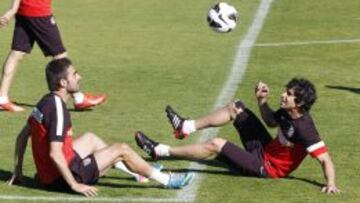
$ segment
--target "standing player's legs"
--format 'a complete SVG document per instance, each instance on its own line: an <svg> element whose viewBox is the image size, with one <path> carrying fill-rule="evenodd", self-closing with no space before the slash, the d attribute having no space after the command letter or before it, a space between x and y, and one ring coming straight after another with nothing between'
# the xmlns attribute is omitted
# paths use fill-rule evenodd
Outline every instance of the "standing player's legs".
<svg viewBox="0 0 360 203"><path fill-rule="evenodd" d="M27 27L27 23L26 18L17 15L16 18L11 50L8 56L3 65L3 67L0 85L0 110L15 111L21 111L25 110L21 107L16 105L10 101L9 96L9 91L14 77L16 72L17 67L22 59L26 56L25 55L30 53L32 49L34 42L33 36L30 33Z"/></svg>
<svg viewBox="0 0 360 203"><path fill-rule="evenodd" d="M44 29L41 29L46 31L39 32L39 29L32 29L35 36L35 40L38 44L43 52L45 56L51 56L55 59L60 59L68 56L64 47L61 37L60 32L53 16L47 16L49 17L33 18L31 21L31 26L35 28L40 27ZM79 110L83 109L87 109L102 103L106 100L106 95L104 94L97 95L85 94L79 91L79 92L72 94L74 100L74 104L75 108Z"/></svg>
<svg viewBox="0 0 360 203"><path fill-rule="evenodd" d="M16 72L17 67L20 61L25 57L27 53L21 51L11 50L6 59L3 65L0 88L0 97L8 97L9 90L14 77Z"/></svg>
<svg viewBox="0 0 360 203"><path fill-rule="evenodd" d="M53 59L56 59L54 60L58 59L67 58L68 56L67 52L63 52L63 53L58 54L54 56L53 55Z"/></svg>

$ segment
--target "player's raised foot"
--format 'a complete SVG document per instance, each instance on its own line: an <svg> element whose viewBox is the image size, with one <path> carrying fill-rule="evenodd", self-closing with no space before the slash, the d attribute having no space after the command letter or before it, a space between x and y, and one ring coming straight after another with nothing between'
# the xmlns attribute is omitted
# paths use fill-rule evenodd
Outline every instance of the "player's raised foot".
<svg viewBox="0 0 360 203"><path fill-rule="evenodd" d="M96 106L102 103L106 100L107 97L106 94L92 95L93 94L84 93L84 98L82 102L80 103L74 103L74 106L76 110L83 110L88 109L92 107Z"/></svg>
<svg viewBox="0 0 360 203"><path fill-rule="evenodd" d="M21 112L26 110L22 107L18 105L14 104L14 103L9 101L9 102L1 104L0 105L0 110L14 112Z"/></svg>
<svg viewBox="0 0 360 203"><path fill-rule="evenodd" d="M168 185L164 186L167 188L174 189L179 189L184 187L190 183L194 176L194 173L187 173L183 174L171 173L170 175L170 179Z"/></svg>
<svg viewBox="0 0 360 203"><path fill-rule="evenodd" d="M136 133L135 131L135 139L138 146L142 149L150 156L155 160L158 159L158 156L156 155L155 148L159 143L158 143L154 141L148 137L143 133L141 131L137 131Z"/></svg>
<svg viewBox="0 0 360 203"><path fill-rule="evenodd" d="M178 113L174 111L172 107L168 105L165 109L168 120L172 126L174 130L174 134L175 138L179 139L183 139L187 137L189 135L183 132L182 130L185 119L181 117Z"/></svg>

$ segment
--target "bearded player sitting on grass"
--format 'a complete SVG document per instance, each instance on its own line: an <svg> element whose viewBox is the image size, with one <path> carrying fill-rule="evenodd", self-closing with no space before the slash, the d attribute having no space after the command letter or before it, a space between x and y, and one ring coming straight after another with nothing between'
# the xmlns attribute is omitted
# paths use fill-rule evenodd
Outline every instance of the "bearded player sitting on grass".
<svg viewBox="0 0 360 203"><path fill-rule="evenodd" d="M46 76L48 85L50 92L43 97L35 107L23 129L17 137L15 148L14 173L9 181L9 185L22 182L23 174L23 159L28 140L31 136L33 157L36 168L37 179L41 185L48 189L56 191L73 191L89 197L97 196L97 190L93 185L113 167L121 169L125 167L133 173L155 180L167 188L176 189L184 187L191 181L193 174L191 173L180 174L172 173L164 173L149 164L143 159L125 143L118 143L108 144L99 137L93 133L88 132L74 139L73 138L72 124L70 114L66 106L65 102L71 93L78 91L81 77L68 58L52 60L47 66L46 71Z"/></svg>
<svg viewBox="0 0 360 203"><path fill-rule="evenodd" d="M306 156L308 154L317 159L321 166L326 180L326 184L321 191L330 194L340 192L335 183L335 171L334 166L324 142L320 138L317 130L309 112L316 99L316 92L314 86L310 81L303 79L293 78L286 86L285 90L282 94L280 100L280 108L275 112L268 106L269 87L265 84L260 82L256 85L255 92L262 118L268 127L277 128L277 136L273 139L260 121L241 101L234 102L210 114L196 120L186 120L178 114L169 106L166 109L167 116L174 129L176 138L181 139L185 138L195 131L210 127L215 127L222 126L232 121L234 126L238 132L244 148L243 149L232 143L221 138L214 138L203 143L181 146L171 146L159 143L149 138L141 132L137 132L135 137L137 144L149 154L154 159L159 159L163 157L175 157L184 159L197 160L208 159L214 157L230 165L243 175L248 176L254 176L266 178L279 178L286 177L299 166Z"/></svg>

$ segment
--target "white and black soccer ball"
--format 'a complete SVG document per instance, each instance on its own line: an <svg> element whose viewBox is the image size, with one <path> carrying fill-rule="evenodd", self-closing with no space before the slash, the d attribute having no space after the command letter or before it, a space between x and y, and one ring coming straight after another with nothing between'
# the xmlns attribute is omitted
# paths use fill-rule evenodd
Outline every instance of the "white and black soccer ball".
<svg viewBox="0 0 360 203"><path fill-rule="evenodd" d="M238 14L236 9L232 6L225 2L221 2L216 4L209 10L207 17L207 21L210 27L217 32L225 33L228 32L232 31L236 26L238 19Z"/></svg>

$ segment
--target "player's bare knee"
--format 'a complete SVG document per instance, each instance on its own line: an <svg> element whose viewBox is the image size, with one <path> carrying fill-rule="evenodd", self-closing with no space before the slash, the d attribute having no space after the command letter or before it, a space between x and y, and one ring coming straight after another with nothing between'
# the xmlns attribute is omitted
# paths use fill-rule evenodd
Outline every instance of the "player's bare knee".
<svg viewBox="0 0 360 203"><path fill-rule="evenodd" d="M13 51L15 50L11 51L9 56L11 59L19 61L23 59L27 54L25 52L17 51Z"/></svg>
<svg viewBox="0 0 360 203"><path fill-rule="evenodd" d="M232 103L234 102L230 103L226 105L226 108L231 119L232 120L234 120L236 118L237 114L237 110L234 103Z"/></svg>
<svg viewBox="0 0 360 203"><path fill-rule="evenodd" d="M67 58L68 57L67 52L64 52L53 56L53 59L58 59Z"/></svg>
<svg viewBox="0 0 360 203"><path fill-rule="evenodd" d="M87 142L88 143L93 143L97 140L94 139L96 139L96 135L94 133L90 132L85 132L83 135L85 139Z"/></svg>
<svg viewBox="0 0 360 203"><path fill-rule="evenodd" d="M118 154L125 158L129 156L132 152L132 150L130 146L124 143L116 143L112 145L115 147L115 148Z"/></svg>
<svg viewBox="0 0 360 203"><path fill-rule="evenodd" d="M233 102L229 104L228 105L228 109L231 116L231 119L234 120L237 116L243 112L245 107L244 108L244 104L239 100L234 102Z"/></svg>
<svg viewBox="0 0 360 203"><path fill-rule="evenodd" d="M211 148L209 148L212 152L217 154L221 152L222 149L226 142L227 141L221 138L214 138L209 141L209 145L207 145Z"/></svg>

